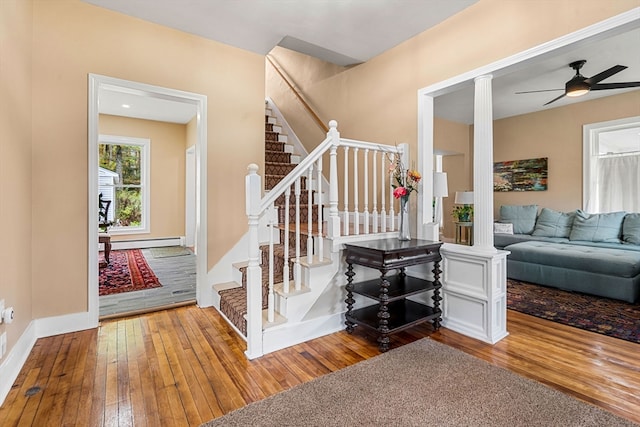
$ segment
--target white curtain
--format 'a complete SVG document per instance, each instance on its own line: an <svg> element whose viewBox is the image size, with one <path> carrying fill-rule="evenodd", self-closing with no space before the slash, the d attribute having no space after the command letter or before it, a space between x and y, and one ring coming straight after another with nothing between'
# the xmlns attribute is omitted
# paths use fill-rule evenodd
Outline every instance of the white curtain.
<svg viewBox="0 0 640 427"><path fill-rule="evenodd" d="M622 156L603 157L598 160L597 175L598 207L598 211L603 213L619 211L634 212L640 212L640 155L626 155Z"/></svg>

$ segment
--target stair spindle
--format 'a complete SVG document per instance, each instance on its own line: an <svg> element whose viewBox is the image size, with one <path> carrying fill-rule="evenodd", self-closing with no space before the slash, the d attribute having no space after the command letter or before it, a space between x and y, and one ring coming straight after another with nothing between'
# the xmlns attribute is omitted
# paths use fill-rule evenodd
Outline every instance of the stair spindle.
<svg viewBox="0 0 640 427"><path fill-rule="evenodd" d="M317 195L317 207L318 211L317 224L318 234L317 232L318 240L318 249L317 256L318 254L318 259L321 263L323 260L323 225L322 190L322 157L320 157L317 162L317 183L316 187Z"/></svg>
<svg viewBox="0 0 640 427"><path fill-rule="evenodd" d="M359 194L358 165L358 154L359 150L356 146L354 149L354 169L353 178L354 182L353 186L354 190L354 213L353 211L354 219L354 235L360 235L359 225L360 227L359 206Z"/></svg>
<svg viewBox="0 0 640 427"><path fill-rule="evenodd" d="M349 217L348 200L349 192L348 187L349 183L348 174L348 169L349 155L348 157L349 147L345 145L344 150L344 196L343 194L344 202L344 210L343 229L343 233L346 237L350 235L349 230Z"/></svg>
<svg viewBox="0 0 640 427"><path fill-rule="evenodd" d="M386 232L387 226L386 196L386 173L387 169L385 161L385 152L381 151L380 156L381 154L381 225L380 230L382 233Z"/></svg>
<svg viewBox="0 0 640 427"><path fill-rule="evenodd" d="M268 285L268 291L267 320L269 323L273 323L275 318L274 307L274 233L273 233L275 222L272 217L269 221L269 256L268 260L269 264Z"/></svg>
<svg viewBox="0 0 640 427"><path fill-rule="evenodd" d="M284 249L283 283L283 292L287 295L290 291L290 267L289 262L290 240L290 222L289 218L290 212L290 203L291 187L287 187L285 191L285 214Z"/></svg>
<svg viewBox="0 0 640 427"><path fill-rule="evenodd" d="M313 165L311 165L308 170L307 179L307 207L308 211L307 216L307 260L308 264L312 264L313 260L313 248L312 225L312 214L313 206L312 189L313 169Z"/></svg>
<svg viewBox="0 0 640 427"><path fill-rule="evenodd" d="M373 208L372 212L373 222L373 227L372 232L377 234L378 230L378 220L379 220L377 208L377 154L378 152L374 150L372 158L373 180L372 178L373 186Z"/></svg>
<svg viewBox="0 0 640 427"><path fill-rule="evenodd" d="M294 188L296 200L296 216L295 249L296 255L294 269L294 290L301 290L301 270L300 257L301 253L300 242L300 208L301 186L301 179L297 178L295 182L295 188Z"/></svg>
<svg viewBox="0 0 640 427"><path fill-rule="evenodd" d="M368 158L369 152L368 148L364 150L364 203L364 213L363 211L364 219L364 234L369 234L369 224L370 220L369 213L369 170L368 165L369 161Z"/></svg>

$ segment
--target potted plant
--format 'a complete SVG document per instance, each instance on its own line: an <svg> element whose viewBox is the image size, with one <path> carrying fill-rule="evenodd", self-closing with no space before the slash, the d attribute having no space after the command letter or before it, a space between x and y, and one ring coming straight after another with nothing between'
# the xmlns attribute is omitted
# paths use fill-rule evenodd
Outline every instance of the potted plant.
<svg viewBox="0 0 640 427"><path fill-rule="evenodd" d="M473 205L464 204L466 205L458 205L454 206L452 214L455 222L471 222L473 217Z"/></svg>

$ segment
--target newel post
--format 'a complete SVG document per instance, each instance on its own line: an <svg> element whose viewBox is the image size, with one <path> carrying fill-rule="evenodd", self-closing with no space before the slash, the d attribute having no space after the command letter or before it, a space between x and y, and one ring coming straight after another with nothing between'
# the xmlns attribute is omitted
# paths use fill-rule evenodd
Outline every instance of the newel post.
<svg viewBox="0 0 640 427"><path fill-rule="evenodd" d="M340 236L340 221L338 207L338 177L337 154L337 150L340 144L340 135L337 129L338 122L332 119L329 123L330 128L326 136L331 139L332 143L330 151L330 181L329 204L329 217L327 223L327 234L329 238L335 238Z"/></svg>
<svg viewBox="0 0 640 427"><path fill-rule="evenodd" d="M247 349L245 353L249 360L263 355L262 344L262 291L259 243L258 231L259 217L259 209L261 198L261 178L257 173L259 167L255 164L249 164L248 169L248 174L245 179L246 205L246 213L248 217L248 245L247 290Z"/></svg>

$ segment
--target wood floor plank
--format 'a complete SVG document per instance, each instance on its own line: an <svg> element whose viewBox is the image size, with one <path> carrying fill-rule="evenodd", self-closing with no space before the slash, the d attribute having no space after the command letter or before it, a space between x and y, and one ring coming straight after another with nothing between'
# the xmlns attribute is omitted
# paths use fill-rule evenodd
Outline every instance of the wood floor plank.
<svg viewBox="0 0 640 427"><path fill-rule="evenodd" d="M257 400L380 354L373 336L357 328L352 335L343 331L322 337L249 361L245 356L246 344L225 322L215 310L191 306L121 319L103 321L98 329L39 339L0 410L0 426L60 425L105 426L195 426ZM442 328L434 333L429 325L419 325L392 337L392 348L427 336L493 364L542 383L640 424L640 345L558 324L509 310L507 319L510 335L493 346ZM38 386L43 390L29 397L25 395L29 389Z"/></svg>

